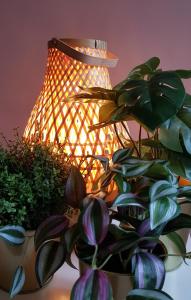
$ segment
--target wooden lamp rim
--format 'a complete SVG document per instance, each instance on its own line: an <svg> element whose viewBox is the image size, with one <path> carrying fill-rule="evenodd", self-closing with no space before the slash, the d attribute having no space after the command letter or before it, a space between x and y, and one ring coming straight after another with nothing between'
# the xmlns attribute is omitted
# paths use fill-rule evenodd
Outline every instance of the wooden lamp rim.
<svg viewBox="0 0 191 300"><path fill-rule="evenodd" d="M70 39L68 38L64 39L60 39L54 38L48 42L48 48L56 48L64 53L68 56L74 59L89 65L103 66L108 67L115 67L118 61L118 57L114 54L108 51L106 52L106 56L105 58L93 56L80 52L77 50L73 48L76 47L88 47L94 49L100 49L107 50L107 43L104 41L93 39Z"/></svg>

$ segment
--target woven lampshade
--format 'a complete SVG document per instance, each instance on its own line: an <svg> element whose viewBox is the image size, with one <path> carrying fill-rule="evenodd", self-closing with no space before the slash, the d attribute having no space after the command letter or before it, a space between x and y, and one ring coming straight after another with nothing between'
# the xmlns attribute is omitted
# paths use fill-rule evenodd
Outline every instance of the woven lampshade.
<svg viewBox="0 0 191 300"><path fill-rule="evenodd" d="M106 50L106 42L97 40L56 39L52 39L48 44L48 60L43 87L31 113L29 120L24 132L24 137L32 141L38 137L42 141L48 143L54 143L55 149L59 150L60 145L64 145L65 152L72 158L72 163L77 166L81 165L82 172L89 175L88 171L92 170L89 180L93 181L97 175L99 167L97 163L92 164L92 159L87 160L83 163L85 156L93 154L96 155L105 155L110 156L119 146L112 127L108 127L90 132L88 127L99 122L98 116L100 104L96 103L81 103L74 101L68 101L69 97L81 92L79 86L85 88L95 86L106 88L111 88L111 85L108 71L108 67L114 67L117 62L117 58Z"/></svg>

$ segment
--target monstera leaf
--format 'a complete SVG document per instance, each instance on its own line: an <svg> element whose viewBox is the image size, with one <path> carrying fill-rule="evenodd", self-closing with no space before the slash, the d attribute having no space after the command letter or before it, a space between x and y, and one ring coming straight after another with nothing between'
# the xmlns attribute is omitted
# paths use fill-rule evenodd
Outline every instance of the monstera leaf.
<svg viewBox="0 0 191 300"><path fill-rule="evenodd" d="M180 109L183 103L185 96L185 90L182 82L179 76L174 72L164 72L159 72L152 76L150 80L132 80L128 81L124 87L124 94L121 94L118 100L118 106L131 106L131 113L139 123L141 123L149 129L153 130L158 127L167 120L171 117L175 115Z"/></svg>
<svg viewBox="0 0 191 300"><path fill-rule="evenodd" d="M186 95L186 97L183 106L180 110L176 116L174 116L165 122L160 128L159 139L162 144L167 148L173 151L180 152L184 152L184 149L187 153L191 154L191 120L190 116L191 110L191 97L190 95Z"/></svg>
<svg viewBox="0 0 191 300"><path fill-rule="evenodd" d="M134 68L133 69L129 74L127 78L118 84L113 88L117 91L123 89L127 82L131 79L135 80L140 79L144 79L145 75L150 75L154 73L152 72L155 72L160 63L160 59L157 57L153 57L144 63L139 65Z"/></svg>
<svg viewBox="0 0 191 300"><path fill-rule="evenodd" d="M168 150L170 151L167 151L169 166L170 170L175 174L179 176L183 177L189 180L191 180L191 155L184 155L184 153L181 153Z"/></svg>

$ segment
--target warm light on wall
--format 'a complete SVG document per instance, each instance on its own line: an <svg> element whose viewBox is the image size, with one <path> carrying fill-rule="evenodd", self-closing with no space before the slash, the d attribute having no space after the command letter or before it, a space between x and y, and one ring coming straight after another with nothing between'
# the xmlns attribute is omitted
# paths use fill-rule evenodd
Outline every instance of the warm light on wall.
<svg viewBox="0 0 191 300"><path fill-rule="evenodd" d="M79 166L84 161L84 157L89 154L100 155L111 155L119 146L112 127L108 127L90 132L88 127L99 122L98 115L100 104L96 103L81 103L74 101L68 101L68 97L72 96L80 91L79 85L85 88L95 86L106 88L111 88L111 84L107 67L111 67L115 66L117 62L117 58L106 50L106 42L97 40L53 39L48 43L48 60L43 87L33 109L24 133L25 137L31 140L38 138L47 143L54 143L56 148L63 144L67 154L70 155L74 164ZM98 165L92 166L90 161L83 164L84 171L88 164L97 171ZM96 175L94 171L91 175L93 179Z"/></svg>

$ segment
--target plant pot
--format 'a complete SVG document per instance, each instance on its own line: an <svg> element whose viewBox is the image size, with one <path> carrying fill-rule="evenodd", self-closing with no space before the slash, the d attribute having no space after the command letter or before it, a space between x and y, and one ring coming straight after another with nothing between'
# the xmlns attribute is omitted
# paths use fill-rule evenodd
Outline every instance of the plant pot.
<svg viewBox="0 0 191 300"><path fill-rule="evenodd" d="M190 233L190 229L186 228L185 229L181 229L176 232L179 233L183 240L184 240L185 244L187 244L189 235ZM191 204L185 204L181 206L182 210L182 213L186 214L191 215Z"/></svg>
<svg viewBox="0 0 191 300"><path fill-rule="evenodd" d="M25 234L25 241L23 245L17 246L12 245L8 243L3 240L0 240L0 275L1 273L0 280L0 288L8 292L11 286L13 277L16 270L18 266L23 266L25 273L25 283L22 290L22 293L28 293L36 291L40 288L36 278L35 269L35 259L36 257L34 245L34 231L27 231Z"/></svg>
<svg viewBox="0 0 191 300"><path fill-rule="evenodd" d="M105 273L108 277L112 287L113 293L113 299L116 300L125 300L128 293L133 287L133 276L130 274L123 274L105 271L104 270ZM79 263L80 274L83 274L87 269L91 268L91 267L80 260Z"/></svg>
<svg viewBox="0 0 191 300"><path fill-rule="evenodd" d="M167 249L169 254L173 254L173 255L177 254L177 256L167 256L164 261L165 268L166 272L169 272L175 270L182 264L183 260L184 259L180 256L178 256L178 254L181 255L181 254L178 247L166 236L161 236L160 239L164 244L166 248Z"/></svg>

